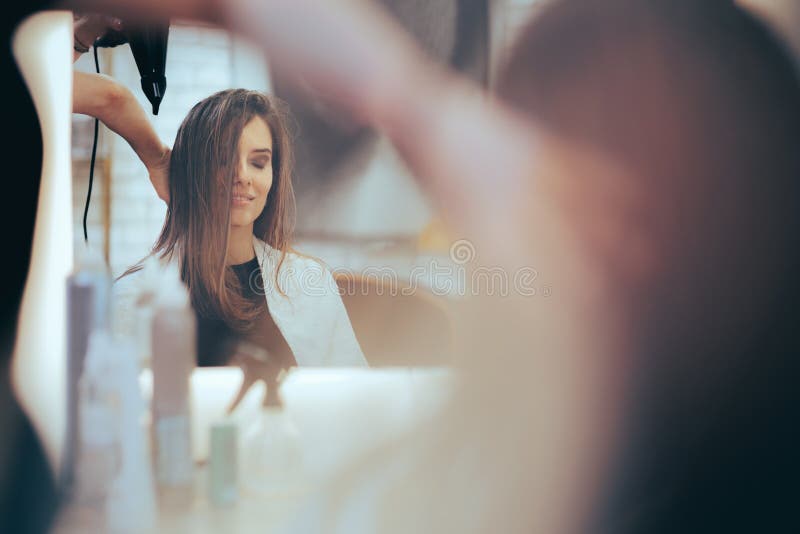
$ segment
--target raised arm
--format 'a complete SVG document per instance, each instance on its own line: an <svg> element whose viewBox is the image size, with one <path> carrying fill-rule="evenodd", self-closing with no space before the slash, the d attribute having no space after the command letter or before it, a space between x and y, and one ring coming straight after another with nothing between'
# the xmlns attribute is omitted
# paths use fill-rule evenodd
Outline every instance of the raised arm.
<svg viewBox="0 0 800 534"><path fill-rule="evenodd" d="M374 2L367 0L343 0L335 2L300 0L85 0L77 3L91 9L125 9L143 16L177 16L220 23L251 38L269 55L271 66L291 75L343 110L387 133L409 166L454 226L471 235L486 230L485 221L492 221L500 235L511 235L516 206L525 195L520 195L521 182L529 181L537 145L546 141L540 133L535 139L531 128L519 122L475 85L428 60L415 41Z"/></svg>
<svg viewBox="0 0 800 534"><path fill-rule="evenodd" d="M158 137L144 110L139 104L131 91L108 76L75 71L73 75L73 112L87 115L97 118L110 129L124 138L134 150L147 169L153 186L161 199L167 202L169 193L167 179L169 165L170 149Z"/></svg>
<svg viewBox="0 0 800 534"><path fill-rule="evenodd" d="M458 228L467 237L478 239L485 234L490 247L503 244L490 236L507 236L505 243L512 243L521 220L534 167L543 163L537 148L550 141L516 117L479 87L442 66L433 63L410 36L373 1L345 0L338 2L312 2L300 0L231 0L223 4L228 24L262 45L273 67L289 74L356 118L386 133L413 172L453 226Z"/></svg>

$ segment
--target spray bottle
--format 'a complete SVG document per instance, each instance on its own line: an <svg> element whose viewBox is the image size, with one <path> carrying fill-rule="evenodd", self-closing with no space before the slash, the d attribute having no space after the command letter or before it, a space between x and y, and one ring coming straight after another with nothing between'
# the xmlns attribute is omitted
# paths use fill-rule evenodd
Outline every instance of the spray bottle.
<svg viewBox="0 0 800 534"><path fill-rule="evenodd" d="M289 416L284 409L279 393L279 381L275 379L266 382L266 393L258 419L245 434L242 446L244 484L250 491L263 497L294 495L302 491L302 459L300 437Z"/></svg>

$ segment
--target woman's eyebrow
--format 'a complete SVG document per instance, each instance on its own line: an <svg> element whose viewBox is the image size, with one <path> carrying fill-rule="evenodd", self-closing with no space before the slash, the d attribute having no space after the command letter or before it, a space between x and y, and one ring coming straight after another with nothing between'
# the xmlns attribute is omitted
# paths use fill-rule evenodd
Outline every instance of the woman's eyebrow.
<svg viewBox="0 0 800 534"><path fill-rule="evenodd" d="M272 152L272 150L268 148L257 148L259 149L255 149L251 150L251 153L262 153L271 154Z"/></svg>

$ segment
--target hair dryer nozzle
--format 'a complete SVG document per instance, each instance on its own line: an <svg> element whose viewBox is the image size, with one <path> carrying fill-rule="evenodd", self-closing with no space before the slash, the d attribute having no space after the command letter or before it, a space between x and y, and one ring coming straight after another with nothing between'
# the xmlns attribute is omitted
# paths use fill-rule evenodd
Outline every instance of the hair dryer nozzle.
<svg viewBox="0 0 800 534"><path fill-rule="evenodd" d="M150 75L141 77L141 86L147 98L152 105L152 111L154 115L158 115L158 111L167 85L165 76L148 76Z"/></svg>
<svg viewBox="0 0 800 534"><path fill-rule="evenodd" d="M141 77L141 86L146 96L152 105L153 115L157 114L167 86L165 74L165 68L169 27L169 21L163 23L129 28L127 32L128 41Z"/></svg>

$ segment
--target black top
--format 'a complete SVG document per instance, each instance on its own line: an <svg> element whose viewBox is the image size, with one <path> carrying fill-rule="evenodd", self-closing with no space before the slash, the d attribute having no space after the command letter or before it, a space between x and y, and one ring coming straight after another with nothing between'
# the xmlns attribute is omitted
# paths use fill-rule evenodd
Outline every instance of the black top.
<svg viewBox="0 0 800 534"><path fill-rule="evenodd" d="M239 279L245 298L261 308L259 316L251 327L244 331L237 331L216 315L202 315L196 312L197 324L197 366L226 366L236 351L237 345L241 342L250 342L263 348L285 368L296 365L296 361L286 341L269 313L263 290L265 286L261 277L261 271L257 257L247 262L230 266Z"/></svg>

